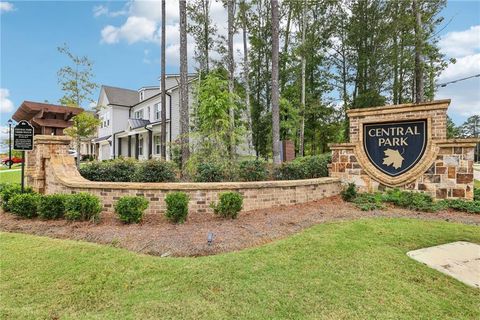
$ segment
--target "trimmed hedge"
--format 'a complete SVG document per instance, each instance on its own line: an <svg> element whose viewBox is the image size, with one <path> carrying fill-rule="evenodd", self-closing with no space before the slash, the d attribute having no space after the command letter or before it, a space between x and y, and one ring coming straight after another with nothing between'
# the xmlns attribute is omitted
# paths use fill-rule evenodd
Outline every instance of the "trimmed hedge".
<svg viewBox="0 0 480 320"><path fill-rule="evenodd" d="M37 216L37 209L40 198L40 195L31 193L21 193L19 194L14 194L9 201L9 208L11 213L21 217L28 218L33 218Z"/></svg>
<svg viewBox="0 0 480 320"><path fill-rule="evenodd" d="M290 162L285 163L275 168L274 175L277 180L290 180L309 179L323 177L328 177L328 165L331 160L330 154L322 154L324 155L309 156L297 158Z"/></svg>
<svg viewBox="0 0 480 320"><path fill-rule="evenodd" d="M188 212L188 208L189 196L184 192L174 192L166 194L165 201L167 205L167 209L165 215L169 220L175 223L183 223L187 218Z"/></svg>
<svg viewBox="0 0 480 320"><path fill-rule="evenodd" d="M87 193L81 192L82 193L73 194L68 196L65 205L65 218L69 220L85 221L89 220L95 222L99 220L102 208L100 200L97 196Z"/></svg>
<svg viewBox="0 0 480 320"><path fill-rule="evenodd" d="M194 178L195 182L220 182L225 181L226 176L222 165L217 163L212 162L204 163L206 162L197 164L195 175Z"/></svg>
<svg viewBox="0 0 480 320"><path fill-rule="evenodd" d="M50 195L44 195L39 199L38 206L38 217L45 219L56 219L63 218L65 213L65 204L69 195L61 194L52 194Z"/></svg>
<svg viewBox="0 0 480 320"><path fill-rule="evenodd" d="M152 159L146 161L140 162L137 166L135 176L135 180L141 182L172 182L176 181L176 167L175 163L161 160Z"/></svg>
<svg viewBox="0 0 480 320"><path fill-rule="evenodd" d="M86 163L81 166L79 171L82 176L87 179L93 181L127 182L130 182L134 180L138 161L131 159L119 158L117 159L111 160L99 162L100 161L93 161L89 163Z"/></svg>
<svg viewBox="0 0 480 320"><path fill-rule="evenodd" d="M254 181L263 181L273 177L277 180L291 180L317 178L328 176L328 165L331 159L330 154L301 157L275 167L270 172L268 163L260 159L246 160L238 162L225 159L193 161L186 173L196 182ZM177 166L174 162L151 159L146 161L120 158L101 162L95 161L81 165L80 174L88 180L96 181L129 182L133 181L142 182L172 182L177 180L178 172Z"/></svg>
<svg viewBox="0 0 480 320"><path fill-rule="evenodd" d="M19 184L7 184L3 185L0 192L1 202L3 210L7 212L11 211L11 208L9 202L10 200L14 195L21 194L21 185ZM31 194L35 193L34 192L32 188L26 186L24 189L24 193Z"/></svg>
<svg viewBox="0 0 480 320"><path fill-rule="evenodd" d="M214 209L214 213L221 216L225 218L230 218L234 219L237 217L243 206L243 197L240 193L234 192L226 192L220 194L218 203L216 206L213 202L209 205Z"/></svg>
<svg viewBox="0 0 480 320"><path fill-rule="evenodd" d="M143 197L139 196L124 196L119 199L115 204L114 208L116 213L118 214L121 221L125 223L138 223L142 220L144 212L148 207L149 203L147 199Z"/></svg>
<svg viewBox="0 0 480 320"><path fill-rule="evenodd" d="M265 161L258 159L250 160L241 161L239 165L239 176L242 181L262 181L267 179L269 175L267 164Z"/></svg>

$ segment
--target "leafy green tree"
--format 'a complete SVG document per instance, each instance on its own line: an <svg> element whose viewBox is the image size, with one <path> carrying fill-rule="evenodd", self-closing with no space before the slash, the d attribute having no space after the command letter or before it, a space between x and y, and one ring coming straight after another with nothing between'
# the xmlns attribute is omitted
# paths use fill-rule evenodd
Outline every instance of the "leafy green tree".
<svg viewBox="0 0 480 320"><path fill-rule="evenodd" d="M222 156L228 156L230 144L233 136L233 142L236 146L240 142L241 136L244 132L243 124L240 120L242 105L238 96L234 93L230 93L228 86L228 81L220 70L210 72L201 83L198 93L198 103L195 114L196 133L198 133L201 147L207 145L215 146ZM233 107L236 118L235 127L231 128L230 116L231 102L234 101Z"/></svg>
<svg viewBox="0 0 480 320"><path fill-rule="evenodd" d="M214 38L217 31L217 27L212 21L210 14L210 9L211 1L207 0L193 0L187 2L187 13L190 22L188 26L188 33L195 39L195 47L194 56L199 66L199 70L201 74L205 74L209 72L210 68L210 52L214 49L216 42Z"/></svg>
<svg viewBox="0 0 480 320"><path fill-rule="evenodd" d="M59 69L57 73L58 81L64 94L58 102L63 105L80 107L85 102L95 102L92 97L94 90L99 86L91 80L94 78L93 69L93 62L86 56L80 56L73 54L67 44L62 45L64 46L57 48L58 52L66 56L70 60L70 64Z"/></svg>
<svg viewBox="0 0 480 320"><path fill-rule="evenodd" d="M96 131L97 127L100 125L100 121L97 117L96 119L92 113L83 112L72 118L73 125L65 130L66 134L74 139L76 145L77 155L76 164L79 169L80 163L80 148L81 140L83 139L92 137Z"/></svg>
<svg viewBox="0 0 480 320"><path fill-rule="evenodd" d="M471 116L460 126L459 130L461 136L467 138L476 138L480 137L480 116L478 115L473 115L475 116ZM475 160L479 162L480 156L480 143L477 143L475 150Z"/></svg>
<svg viewBox="0 0 480 320"><path fill-rule="evenodd" d="M455 124L449 116L447 116L447 139L456 138L460 136L460 128L455 125Z"/></svg>

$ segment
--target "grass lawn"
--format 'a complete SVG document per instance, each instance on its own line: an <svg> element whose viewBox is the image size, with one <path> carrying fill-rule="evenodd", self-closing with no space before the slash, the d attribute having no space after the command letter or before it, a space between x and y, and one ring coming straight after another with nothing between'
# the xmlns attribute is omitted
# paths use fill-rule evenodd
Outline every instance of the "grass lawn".
<svg viewBox="0 0 480 320"><path fill-rule="evenodd" d="M200 319L317 319L321 318L330 319L480 319L480 290L469 287L405 256L407 251L453 241L464 240L480 243L480 227L443 222L383 218L321 224L286 239L256 248L222 255L197 258L161 258L137 254L116 248L87 243L0 232L0 318L9 319Z"/></svg>
<svg viewBox="0 0 480 320"><path fill-rule="evenodd" d="M475 180L474 183L474 187L476 188L480 188L480 180Z"/></svg>
<svg viewBox="0 0 480 320"><path fill-rule="evenodd" d="M12 168L12 170L4 170L0 171L0 182L5 183L21 183L21 170Z"/></svg>

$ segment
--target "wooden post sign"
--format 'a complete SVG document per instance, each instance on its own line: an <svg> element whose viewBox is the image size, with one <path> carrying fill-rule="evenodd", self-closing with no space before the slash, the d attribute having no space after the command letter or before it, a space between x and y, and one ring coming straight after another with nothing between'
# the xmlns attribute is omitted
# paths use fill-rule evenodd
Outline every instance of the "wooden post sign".
<svg viewBox="0 0 480 320"><path fill-rule="evenodd" d="M29 151L33 150L33 142L34 128L30 124L30 123L22 119L14 128L13 149L15 150L22 151L21 179L21 186L22 194L24 191L24 187L25 155L25 151Z"/></svg>

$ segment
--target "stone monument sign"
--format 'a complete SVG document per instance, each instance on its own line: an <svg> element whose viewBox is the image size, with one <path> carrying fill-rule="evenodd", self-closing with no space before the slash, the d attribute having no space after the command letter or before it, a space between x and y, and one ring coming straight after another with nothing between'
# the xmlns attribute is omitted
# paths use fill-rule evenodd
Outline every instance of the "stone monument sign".
<svg viewBox="0 0 480 320"><path fill-rule="evenodd" d="M437 198L473 198L473 171L474 149L478 139L447 139L447 117L446 112L451 100L442 100L415 104L408 104L348 110L350 125L350 143L334 144L330 146L332 150L332 163L330 167L330 176L341 178L344 183L354 182L363 191L383 190L387 187L395 187L426 192Z"/></svg>

